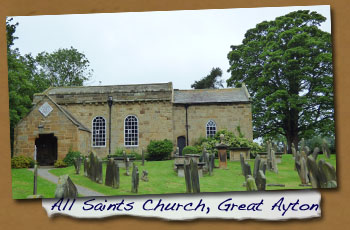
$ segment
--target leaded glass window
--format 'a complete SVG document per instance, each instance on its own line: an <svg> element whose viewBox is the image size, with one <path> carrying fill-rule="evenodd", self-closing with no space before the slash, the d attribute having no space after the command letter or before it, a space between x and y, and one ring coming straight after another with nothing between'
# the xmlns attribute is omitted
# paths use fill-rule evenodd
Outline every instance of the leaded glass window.
<svg viewBox="0 0 350 230"><path fill-rule="evenodd" d="M216 124L213 120L209 120L206 125L206 132L207 138L209 137L213 137L216 133Z"/></svg>
<svg viewBox="0 0 350 230"><path fill-rule="evenodd" d="M124 140L125 146L138 146L138 120L136 116L130 115L125 118L124 133Z"/></svg>
<svg viewBox="0 0 350 230"><path fill-rule="evenodd" d="M93 126L92 131L93 129L92 138L92 146L95 147L105 147L106 145L106 123L104 118L99 116L93 119L92 126Z"/></svg>

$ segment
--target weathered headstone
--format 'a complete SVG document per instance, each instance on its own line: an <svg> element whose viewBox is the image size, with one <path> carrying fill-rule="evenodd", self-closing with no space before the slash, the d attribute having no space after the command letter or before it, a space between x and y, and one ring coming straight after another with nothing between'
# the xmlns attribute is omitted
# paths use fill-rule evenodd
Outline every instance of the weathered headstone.
<svg viewBox="0 0 350 230"><path fill-rule="evenodd" d="M244 162L244 174L243 174L246 179L249 175L251 176L252 175L251 170L251 168L249 164L250 163Z"/></svg>
<svg viewBox="0 0 350 230"><path fill-rule="evenodd" d="M317 147L315 147L313 152L312 155L315 161L317 160L318 155L320 151L321 150Z"/></svg>
<svg viewBox="0 0 350 230"><path fill-rule="evenodd" d="M329 159L330 159L330 150L327 142L324 138L322 141L322 149L323 153L325 156L326 157Z"/></svg>
<svg viewBox="0 0 350 230"><path fill-rule="evenodd" d="M112 157L107 163L106 173L105 180L105 184L106 186L110 186L114 188L119 188L119 169L118 165Z"/></svg>
<svg viewBox="0 0 350 230"><path fill-rule="evenodd" d="M73 163L75 168L75 172L76 174L80 174L81 161L81 157L78 157L73 159Z"/></svg>
<svg viewBox="0 0 350 230"><path fill-rule="evenodd" d="M277 161L276 158L275 151L273 150L271 150L271 155L270 153L271 157L271 170L276 173L278 173Z"/></svg>
<svg viewBox="0 0 350 230"><path fill-rule="evenodd" d="M209 157L208 167L209 175L212 176L213 172L214 160L215 156L214 154L210 154Z"/></svg>
<svg viewBox="0 0 350 230"><path fill-rule="evenodd" d="M130 175L129 170L129 159L130 158L126 157L125 161L126 173L125 171L124 175L129 176Z"/></svg>
<svg viewBox="0 0 350 230"><path fill-rule="evenodd" d="M142 166L144 166L145 157L144 150L142 147Z"/></svg>
<svg viewBox="0 0 350 230"><path fill-rule="evenodd" d="M253 177L256 178L257 174L259 170L261 159L259 154L257 154L255 158L254 165Z"/></svg>
<svg viewBox="0 0 350 230"><path fill-rule="evenodd" d="M245 175L244 166L245 161L244 158L243 153L240 153L240 161L242 173L242 175Z"/></svg>
<svg viewBox="0 0 350 230"><path fill-rule="evenodd" d="M335 188L337 187L336 176L336 171L334 167L330 164L322 159L318 162L318 166L320 175L320 184L321 188Z"/></svg>
<svg viewBox="0 0 350 230"><path fill-rule="evenodd" d="M262 170L259 170L257 173L257 175L255 179L255 181L257 188L258 191L265 191L266 189L266 179L265 175Z"/></svg>
<svg viewBox="0 0 350 230"><path fill-rule="evenodd" d="M265 176L267 165L266 160L264 160L262 159L260 163L259 169L263 171L263 172Z"/></svg>
<svg viewBox="0 0 350 230"><path fill-rule="evenodd" d="M296 151L297 153L294 143L292 143L292 148L291 146L293 158L294 157L296 156Z"/></svg>
<svg viewBox="0 0 350 230"><path fill-rule="evenodd" d="M97 163L96 167L97 165L96 172L96 182L102 184L103 182L103 163L101 159L97 159Z"/></svg>
<svg viewBox="0 0 350 230"><path fill-rule="evenodd" d="M89 163L89 158L85 157L84 158L84 176L88 177L88 173Z"/></svg>
<svg viewBox="0 0 350 230"><path fill-rule="evenodd" d="M317 166L315 158L312 156L308 156L307 161L307 166L309 174L309 178L312 186L314 188L320 188L319 177L319 173L318 166Z"/></svg>
<svg viewBox="0 0 350 230"><path fill-rule="evenodd" d="M149 181L148 176L148 171L144 170L143 169L142 174L141 180L147 182Z"/></svg>
<svg viewBox="0 0 350 230"><path fill-rule="evenodd" d="M37 193L37 182L38 172L37 165L35 162L34 169L34 176L33 191L33 195L36 195Z"/></svg>
<svg viewBox="0 0 350 230"><path fill-rule="evenodd" d="M139 180L139 176L138 167L134 164L133 163L132 179L132 187L131 192L136 193L138 193Z"/></svg>
<svg viewBox="0 0 350 230"><path fill-rule="evenodd" d="M304 157L301 157L300 162L300 171L299 176L301 180L301 186L303 186L307 185L309 181L308 180L308 174L307 165Z"/></svg>
<svg viewBox="0 0 350 230"><path fill-rule="evenodd" d="M222 133L220 136L220 144L217 144L215 147L218 151L219 164L219 168L226 169L227 169L227 154L228 144L227 146L224 142L224 136Z"/></svg>
<svg viewBox="0 0 350 230"><path fill-rule="evenodd" d="M257 191L257 186L256 186L254 178L250 175L249 175L246 180L246 185L247 191Z"/></svg>
<svg viewBox="0 0 350 230"><path fill-rule="evenodd" d="M191 173L190 165L185 162L184 163L184 174L185 178L186 190L187 193L191 193L192 191Z"/></svg>
<svg viewBox="0 0 350 230"><path fill-rule="evenodd" d="M68 175L63 175L59 177L55 193L55 198L74 198L78 196L78 192L76 187Z"/></svg>
<svg viewBox="0 0 350 230"><path fill-rule="evenodd" d="M200 193L200 187L199 178L197 162L196 162L191 159L190 163L191 173L192 190L193 193Z"/></svg>

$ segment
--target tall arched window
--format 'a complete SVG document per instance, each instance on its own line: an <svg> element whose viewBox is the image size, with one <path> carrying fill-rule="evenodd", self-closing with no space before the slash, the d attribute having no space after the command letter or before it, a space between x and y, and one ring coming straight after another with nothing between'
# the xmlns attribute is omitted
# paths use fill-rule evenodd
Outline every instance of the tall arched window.
<svg viewBox="0 0 350 230"><path fill-rule="evenodd" d="M106 123L104 118L100 116L96 117L95 117L92 122L92 146L95 147L105 147L106 145Z"/></svg>
<svg viewBox="0 0 350 230"><path fill-rule="evenodd" d="M209 120L206 125L206 134L207 138L209 137L213 137L216 133L216 124L213 120Z"/></svg>
<svg viewBox="0 0 350 230"><path fill-rule="evenodd" d="M124 142L125 146L138 146L138 121L137 117L133 115L130 115L125 118L124 133Z"/></svg>

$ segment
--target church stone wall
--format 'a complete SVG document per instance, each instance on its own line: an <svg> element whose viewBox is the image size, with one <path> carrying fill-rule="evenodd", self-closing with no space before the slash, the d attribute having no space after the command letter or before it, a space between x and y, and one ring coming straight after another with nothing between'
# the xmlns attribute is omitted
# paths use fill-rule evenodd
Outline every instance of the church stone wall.
<svg viewBox="0 0 350 230"><path fill-rule="evenodd" d="M145 149L151 140L161 140L165 139L173 140L173 125L172 121L173 117L172 108L172 104L169 100L162 102L154 102L114 103L112 107L111 136L111 153L113 154L117 148L123 148L127 151L135 151L141 154L142 147ZM92 103L90 104L69 104L64 106L76 119L92 131L92 120L97 116L103 116L106 121L106 147L91 147L92 150L102 157L106 156L108 152L109 124L109 106L105 103ZM139 130L139 145L134 147L128 147L124 146L124 120L129 115L134 115L138 118Z"/></svg>
<svg viewBox="0 0 350 230"><path fill-rule="evenodd" d="M189 128L188 132L189 138L189 145L194 145L199 137L206 137L206 125L209 120L214 120L217 126L217 131L222 129L226 129L238 135L237 130L237 126L240 126L242 132L248 140L253 140L252 125L252 121L251 104L234 104L210 105L204 104L206 105L192 105L188 106L188 122ZM174 122L174 138L173 140L176 144L177 136L186 136L186 112L184 106L175 105L173 110Z"/></svg>
<svg viewBox="0 0 350 230"><path fill-rule="evenodd" d="M47 99L43 99L40 103L37 104L27 116L23 118L15 128L14 143L14 156L22 155L34 158L34 147L36 138L38 138L40 134L48 134L53 133L57 140L57 149L58 159L63 159L68 152L71 147L73 151L74 150L78 150L78 134L77 136L78 129L51 101ZM54 110L45 118L38 110L46 101ZM39 133L38 125L43 125L43 130Z"/></svg>

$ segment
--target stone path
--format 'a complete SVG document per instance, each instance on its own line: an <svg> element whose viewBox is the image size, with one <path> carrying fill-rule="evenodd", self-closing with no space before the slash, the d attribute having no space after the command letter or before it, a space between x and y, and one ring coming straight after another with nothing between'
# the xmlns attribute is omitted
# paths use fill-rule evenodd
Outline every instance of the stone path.
<svg viewBox="0 0 350 230"><path fill-rule="evenodd" d="M38 168L38 175L43 178L56 184L57 184L58 180L58 177L50 173L49 172L50 169L52 169L52 167L48 167L40 166L42 167ZM86 196L106 196L105 194L99 193L95 191L89 189L75 184L76 188L77 186L78 194L88 197ZM35 169L30 169L28 170L32 171Z"/></svg>

